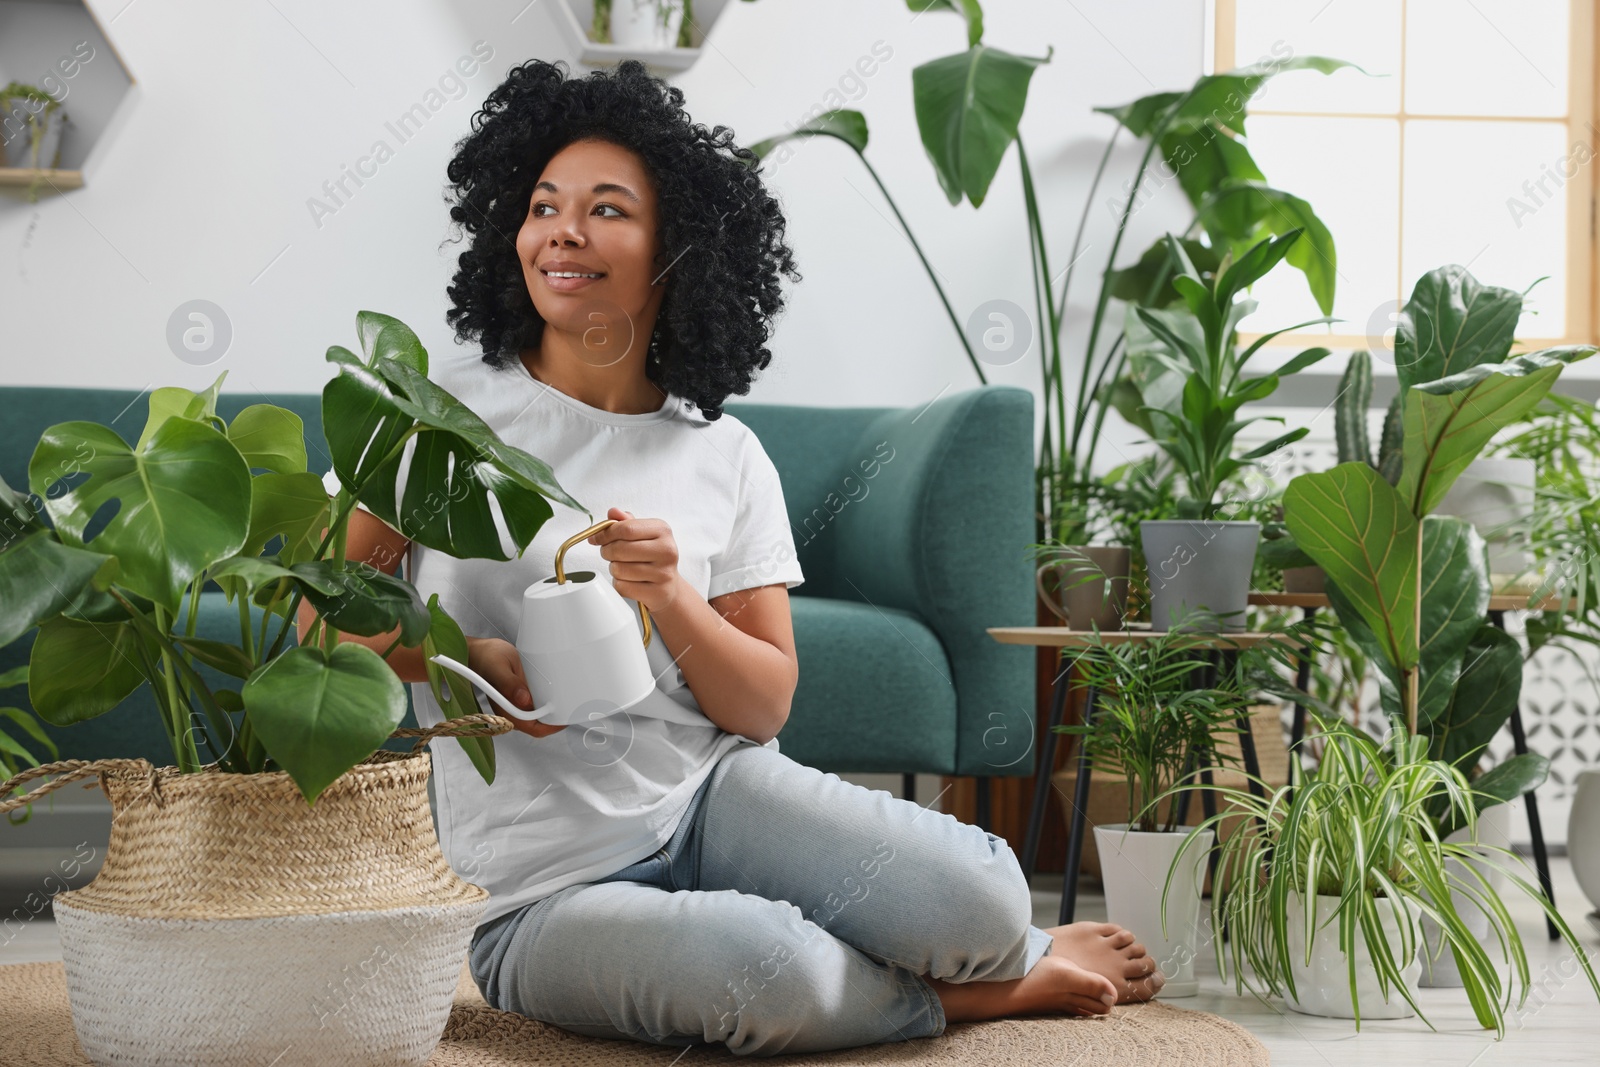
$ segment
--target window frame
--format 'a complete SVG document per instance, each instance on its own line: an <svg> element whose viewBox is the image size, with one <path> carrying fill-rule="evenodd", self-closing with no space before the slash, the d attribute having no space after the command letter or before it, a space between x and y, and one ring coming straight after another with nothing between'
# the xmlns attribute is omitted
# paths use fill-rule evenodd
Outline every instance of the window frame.
<svg viewBox="0 0 1600 1067"><path fill-rule="evenodd" d="M1563 117L1531 116L1440 115L1405 111L1405 36L1410 0L1401 0L1400 88L1400 110L1392 114L1399 124L1399 165L1396 176L1398 203L1396 300L1403 305L1406 297L1402 242L1404 233L1405 125L1408 120L1548 122L1564 124L1569 152L1582 140L1591 152L1586 179L1581 175L1565 183L1567 215L1566 282L1566 318L1563 337L1516 342L1516 352L1558 345L1591 344L1597 341L1596 307L1600 305L1600 270L1596 270L1600 249L1596 236L1596 200L1600 190L1600 133L1594 121L1600 106L1600 85L1596 79L1596 54L1600 48L1593 0L1569 0L1568 111ZM1236 68L1237 0L1211 0L1212 10L1208 25L1211 71L1227 71ZM1300 345L1310 341L1333 347L1366 348L1371 342L1368 335L1298 331L1281 335L1268 347ZM1362 112L1314 112L1251 107L1248 114L1292 117L1373 118L1388 115ZM1576 136L1587 129L1587 139ZM1586 222L1586 231L1575 228Z"/></svg>

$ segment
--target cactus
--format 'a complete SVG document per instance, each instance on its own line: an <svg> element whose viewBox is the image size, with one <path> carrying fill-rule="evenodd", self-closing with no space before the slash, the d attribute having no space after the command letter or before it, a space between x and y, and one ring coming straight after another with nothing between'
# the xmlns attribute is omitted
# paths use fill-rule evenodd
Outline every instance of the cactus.
<svg viewBox="0 0 1600 1067"><path fill-rule="evenodd" d="M1367 350L1359 350L1352 353L1340 384L1340 391L1335 403L1335 420L1337 455L1339 463L1363 462L1375 467L1368 433L1367 416L1372 394L1371 357Z"/></svg>
<svg viewBox="0 0 1600 1067"><path fill-rule="evenodd" d="M1400 478L1403 456L1404 429L1402 414L1402 406L1405 393L1403 388L1394 399L1389 408L1384 422L1380 446L1378 470L1391 485L1397 484Z"/></svg>

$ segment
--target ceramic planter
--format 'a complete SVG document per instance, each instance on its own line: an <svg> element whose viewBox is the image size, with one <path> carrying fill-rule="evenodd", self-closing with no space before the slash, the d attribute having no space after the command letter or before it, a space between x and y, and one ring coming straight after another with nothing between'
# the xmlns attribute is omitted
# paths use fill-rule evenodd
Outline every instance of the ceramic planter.
<svg viewBox="0 0 1600 1067"><path fill-rule="evenodd" d="M1185 826L1173 833L1130 831L1125 824L1095 826L1094 834L1104 883L1109 921L1129 928L1146 947L1167 980L1159 995L1165 999L1192 996L1199 991L1194 965L1196 955L1210 938L1201 925L1201 884L1214 834L1207 829L1178 856L1190 828ZM1163 931L1162 895L1175 861L1181 863L1167 894L1165 935Z"/></svg>
<svg viewBox="0 0 1600 1067"><path fill-rule="evenodd" d="M1391 983L1387 1000L1380 989L1377 972L1358 928L1355 943L1356 1002L1352 1002L1347 960L1339 945L1338 895L1317 895L1309 966L1307 962L1306 919L1303 900L1293 892L1288 896L1288 951L1296 992L1285 991L1286 1006L1302 1014L1336 1018L1355 1018L1355 1003L1359 1003L1361 1020L1409 1018L1415 1013L1399 990ZM1379 900L1378 914L1392 954L1399 960L1402 952L1401 928L1388 901ZM1422 971L1421 952L1416 950L1400 969L1401 976L1413 990ZM1412 929L1413 948L1420 950L1419 931Z"/></svg>
<svg viewBox="0 0 1600 1067"><path fill-rule="evenodd" d="M1600 769L1590 768L1578 773L1567 829L1567 848L1576 880L1593 908L1600 909Z"/></svg>
<svg viewBox="0 0 1600 1067"><path fill-rule="evenodd" d="M1459 988L1464 984L1449 943L1443 945L1437 959L1430 959L1429 954L1442 936L1441 928L1429 917L1422 918L1422 929L1427 945L1422 954L1423 967L1420 982L1421 986ZM1499 803L1484 809L1478 817L1478 839L1482 844L1504 848L1510 848L1511 814L1509 803ZM1489 917L1468 897L1458 892L1452 892L1452 905L1468 930L1481 943L1486 943L1490 933ZM1505 877L1496 866L1480 861L1472 864L1498 894L1505 883ZM1450 859L1445 862L1453 876L1481 889L1480 885L1458 860ZM1464 827L1445 838L1446 843L1468 843L1472 838Z"/></svg>
<svg viewBox="0 0 1600 1067"><path fill-rule="evenodd" d="M612 0L610 25L612 44L642 50L659 51L676 47L683 16L682 0Z"/></svg>
<svg viewBox="0 0 1600 1067"><path fill-rule="evenodd" d="M1036 569L1036 586L1043 603L1073 630L1085 631L1095 628L1105 631L1123 629L1132 551L1124 546L1068 546L1060 551L1060 555Z"/></svg>
<svg viewBox="0 0 1600 1067"><path fill-rule="evenodd" d="M1152 630L1159 631L1184 627L1188 612L1202 607L1220 616L1221 632L1242 632L1260 529L1259 522L1197 520L1153 520L1140 522L1141 538L1149 575ZM1204 626L1188 623L1195 628L1217 629L1217 621Z"/></svg>

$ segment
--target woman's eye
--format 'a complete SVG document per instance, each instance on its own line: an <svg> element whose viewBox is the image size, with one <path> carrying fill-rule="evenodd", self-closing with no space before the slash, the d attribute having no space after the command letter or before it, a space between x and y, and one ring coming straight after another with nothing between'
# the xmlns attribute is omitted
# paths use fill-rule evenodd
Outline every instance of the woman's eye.
<svg viewBox="0 0 1600 1067"><path fill-rule="evenodd" d="M536 217L543 217L540 212L541 208L554 206L546 202L541 202L534 205L532 209L532 214ZM610 217L624 217L624 213L613 205L607 204L602 204L597 206L596 210L603 209L607 209L617 212L617 216Z"/></svg>

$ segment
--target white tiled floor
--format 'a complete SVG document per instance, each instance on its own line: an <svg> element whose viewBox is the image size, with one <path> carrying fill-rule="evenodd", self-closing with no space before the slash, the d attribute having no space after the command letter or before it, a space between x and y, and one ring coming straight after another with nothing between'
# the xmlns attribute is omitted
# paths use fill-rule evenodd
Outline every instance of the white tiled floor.
<svg viewBox="0 0 1600 1067"><path fill-rule="evenodd" d="M1573 974L1571 957L1562 944L1547 942L1538 912L1529 905L1512 903L1528 952L1534 989L1525 1008L1509 1012L1506 1039L1497 1043L1490 1032L1479 1031L1460 990L1421 990L1418 998L1439 1032L1432 1032L1420 1019L1364 1023L1359 1035L1348 1021L1320 1019L1287 1012L1279 1001L1264 1003L1249 995L1238 996L1218 979L1212 959L1202 960L1202 994L1172 1002L1176 1005L1213 1012L1243 1024L1270 1049L1273 1064L1351 1067L1488 1067L1518 1064L1600 1064L1600 1005L1581 977L1563 980L1561 974ZM54 922L45 915L28 919L12 905L23 896L8 891L6 913L17 917L0 927L0 965L61 958ZM1600 970L1600 935L1584 920L1585 906L1566 859L1554 860L1555 894L1595 966ZM1041 874L1034 881L1035 925L1054 926L1059 906L1060 877ZM1104 899L1085 885L1079 901L1078 919L1104 919Z"/></svg>

